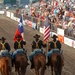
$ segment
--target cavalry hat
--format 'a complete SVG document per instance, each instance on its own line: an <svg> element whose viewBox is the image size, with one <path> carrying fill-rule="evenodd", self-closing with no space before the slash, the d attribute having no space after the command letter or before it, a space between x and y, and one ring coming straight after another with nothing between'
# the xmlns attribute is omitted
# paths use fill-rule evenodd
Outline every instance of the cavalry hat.
<svg viewBox="0 0 75 75"><path fill-rule="evenodd" d="M17 35L16 38L22 38L22 36L21 35Z"/></svg>
<svg viewBox="0 0 75 75"><path fill-rule="evenodd" d="M55 35L54 34L52 38L57 38L59 37Z"/></svg>
<svg viewBox="0 0 75 75"><path fill-rule="evenodd" d="M6 38L2 37L0 40L6 40Z"/></svg>
<svg viewBox="0 0 75 75"><path fill-rule="evenodd" d="M41 36L37 34L34 36L32 37L36 38L39 38Z"/></svg>

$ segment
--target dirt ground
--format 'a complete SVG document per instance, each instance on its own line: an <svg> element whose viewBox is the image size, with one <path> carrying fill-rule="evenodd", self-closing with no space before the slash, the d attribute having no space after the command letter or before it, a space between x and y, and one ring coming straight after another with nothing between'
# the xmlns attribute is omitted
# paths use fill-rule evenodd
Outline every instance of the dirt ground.
<svg viewBox="0 0 75 75"><path fill-rule="evenodd" d="M13 39L15 32L16 29L18 24L16 21L11 20L11 19L6 17L2 15L0 15L0 39L3 35L6 39L6 41L10 43L11 48L11 52L14 51L13 45L14 41ZM75 75L75 49L68 46L64 44L62 44L62 48L63 52L64 60L65 63L62 71L62 75ZM33 35L37 34L36 33L40 34L42 40L43 38L43 34L39 33L37 30L33 30L33 29L25 25L24 28L24 36L27 43L26 47L28 58L31 52L31 43L33 39ZM26 75L35 75L35 73L34 68L32 71L30 68L30 64L27 68L26 73ZM52 69L48 68L47 69L45 72L45 75L51 75L51 71L50 70ZM14 71L14 67L12 70L12 75L15 75ZM31 62L29 61L28 61L29 63Z"/></svg>

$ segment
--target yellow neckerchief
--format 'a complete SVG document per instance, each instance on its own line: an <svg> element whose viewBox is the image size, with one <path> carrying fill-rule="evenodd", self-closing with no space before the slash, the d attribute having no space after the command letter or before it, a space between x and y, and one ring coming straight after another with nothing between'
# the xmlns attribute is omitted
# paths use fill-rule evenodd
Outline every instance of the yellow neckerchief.
<svg viewBox="0 0 75 75"><path fill-rule="evenodd" d="M6 50L5 45L4 47L5 43L1 43L2 47L2 50Z"/></svg>
<svg viewBox="0 0 75 75"><path fill-rule="evenodd" d="M20 49L21 48L21 44L20 43L21 41L17 41L18 43L18 48Z"/></svg>
<svg viewBox="0 0 75 75"><path fill-rule="evenodd" d="M57 48L56 43L58 41L53 42L55 41L51 41L54 43L54 49L56 49Z"/></svg>
<svg viewBox="0 0 75 75"><path fill-rule="evenodd" d="M36 48L39 48L38 44L39 40L34 42L36 43Z"/></svg>

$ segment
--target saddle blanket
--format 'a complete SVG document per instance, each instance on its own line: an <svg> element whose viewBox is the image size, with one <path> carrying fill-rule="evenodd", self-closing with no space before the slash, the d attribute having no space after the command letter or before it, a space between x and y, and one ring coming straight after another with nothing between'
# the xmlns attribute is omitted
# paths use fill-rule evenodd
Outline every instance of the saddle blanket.
<svg viewBox="0 0 75 75"><path fill-rule="evenodd" d="M25 50L21 49L17 49L17 50L13 52L12 58L14 59L14 57L18 54L25 54L26 53Z"/></svg>
<svg viewBox="0 0 75 75"><path fill-rule="evenodd" d="M62 52L58 49L53 49L49 51L47 55L48 56L50 57L53 53L58 53L62 54Z"/></svg>
<svg viewBox="0 0 75 75"><path fill-rule="evenodd" d="M0 58L2 58L4 56L8 56L12 58L12 55L7 51L9 50L1 50L0 53Z"/></svg>
<svg viewBox="0 0 75 75"><path fill-rule="evenodd" d="M42 50L40 49L34 49L34 50L29 57L30 60L33 60L31 59L35 56L34 55L39 53L44 54Z"/></svg>

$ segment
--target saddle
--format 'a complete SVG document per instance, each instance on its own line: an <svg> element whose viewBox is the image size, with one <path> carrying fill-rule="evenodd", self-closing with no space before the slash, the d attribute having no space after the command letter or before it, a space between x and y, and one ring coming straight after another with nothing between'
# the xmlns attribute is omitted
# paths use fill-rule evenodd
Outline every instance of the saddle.
<svg viewBox="0 0 75 75"><path fill-rule="evenodd" d="M16 49L16 51L14 51L12 58L13 58L18 54L26 54L25 50L21 49Z"/></svg>
<svg viewBox="0 0 75 75"><path fill-rule="evenodd" d="M45 52L44 54L43 51L42 49L36 49L36 50L34 55L35 57L35 55L40 53L41 55L42 53L45 58L46 58Z"/></svg>
<svg viewBox="0 0 75 75"><path fill-rule="evenodd" d="M53 49L53 53L60 53L60 50L58 49Z"/></svg>
<svg viewBox="0 0 75 75"><path fill-rule="evenodd" d="M35 53L36 54L40 53L43 54L43 51L40 49L34 49Z"/></svg>
<svg viewBox="0 0 75 75"><path fill-rule="evenodd" d="M47 56L51 57L50 56L55 53L59 53L62 54L62 52L58 49L53 49L49 51L47 55Z"/></svg>
<svg viewBox="0 0 75 75"><path fill-rule="evenodd" d="M7 51L9 50L1 50L0 54L0 58L7 56L11 57L12 59L12 55Z"/></svg>

